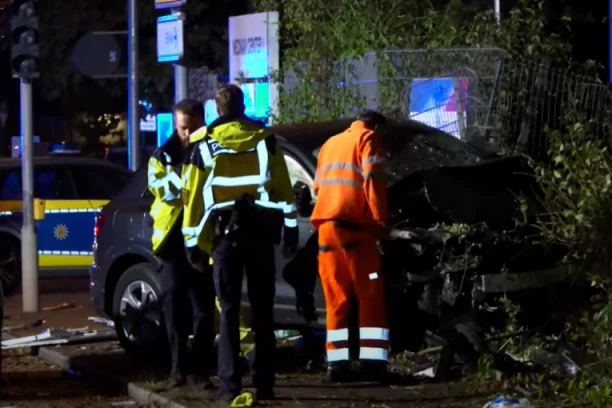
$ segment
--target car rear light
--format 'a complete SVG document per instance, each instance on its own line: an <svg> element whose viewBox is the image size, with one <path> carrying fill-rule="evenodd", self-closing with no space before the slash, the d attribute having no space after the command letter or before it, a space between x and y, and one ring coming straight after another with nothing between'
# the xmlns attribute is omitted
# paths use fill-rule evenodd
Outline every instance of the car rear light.
<svg viewBox="0 0 612 408"><path fill-rule="evenodd" d="M100 232L103 227L107 217L104 213L101 213L97 215L94 227L94 238L97 238Z"/></svg>

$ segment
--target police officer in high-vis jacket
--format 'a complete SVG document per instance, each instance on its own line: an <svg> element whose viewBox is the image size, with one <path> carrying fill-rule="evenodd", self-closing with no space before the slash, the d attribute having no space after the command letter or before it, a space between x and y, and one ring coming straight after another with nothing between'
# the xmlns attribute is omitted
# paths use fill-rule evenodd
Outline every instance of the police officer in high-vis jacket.
<svg viewBox="0 0 612 408"><path fill-rule="evenodd" d="M298 233L293 191L282 150L272 134L262 123L247 118L244 113L244 95L237 85L226 85L217 92L216 101L219 118L208 126L205 136L191 153L186 164L183 176L185 208L183 231L186 246L191 252L192 260L196 260L212 246L213 272L216 291L221 307L218 373L221 385L216 397L223 400L231 400L240 394L242 373L240 364L239 319L243 275L246 271L248 290L252 313L252 327L255 337L255 346L251 369L257 399L274 399L275 370L274 363L276 342L273 327L273 311L275 291L275 246L284 238L284 249L287 256L295 254L298 241Z"/></svg>
<svg viewBox="0 0 612 408"><path fill-rule="evenodd" d="M194 375L194 383L204 388L211 388L209 374L214 335L214 288L211 273L202 273L195 269L187 260L181 229L183 208L181 197L182 185L180 174L189 146L189 135L204 126L204 111L201 102L189 99L178 102L174 109L175 131L165 144L154 152L148 163L148 188L155 198L150 213L153 223L152 245L154 254L162 260L160 275L162 291L161 305L171 351L172 369L169 382L172 388L185 384L188 370ZM193 330L194 337L190 357L187 348L189 330ZM196 265L201 270L208 260ZM187 308L190 304L192 311L191 315ZM192 322L186 316L192 316Z"/></svg>

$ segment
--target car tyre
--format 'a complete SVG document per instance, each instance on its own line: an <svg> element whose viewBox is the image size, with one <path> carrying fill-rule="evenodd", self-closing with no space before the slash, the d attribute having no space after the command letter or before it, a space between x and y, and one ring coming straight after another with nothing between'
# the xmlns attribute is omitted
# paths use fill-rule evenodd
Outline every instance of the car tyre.
<svg viewBox="0 0 612 408"><path fill-rule="evenodd" d="M120 277L115 288L113 299L113 317L118 339L128 355L139 361L160 362L158 357L167 355L167 343L162 315L159 301L161 297L161 288L158 275L149 263L139 263L128 268Z"/></svg>
<svg viewBox="0 0 612 408"><path fill-rule="evenodd" d="M0 278L4 295L9 295L15 293L19 288L21 284L21 250L20 241L9 235L5 234L0 234Z"/></svg>

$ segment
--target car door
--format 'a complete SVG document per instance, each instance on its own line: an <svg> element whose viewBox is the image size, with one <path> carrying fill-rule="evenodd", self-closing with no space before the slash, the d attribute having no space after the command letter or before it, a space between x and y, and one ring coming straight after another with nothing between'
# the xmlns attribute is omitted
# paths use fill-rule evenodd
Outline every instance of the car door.
<svg viewBox="0 0 612 408"><path fill-rule="evenodd" d="M91 263L91 245L85 245L87 233L83 225L83 220L93 216L87 204L78 200L71 176L67 166L62 164L45 164L34 166L34 197L43 200L45 204L45 214L44 219L37 221L37 230L39 261L39 268L66 269L86 267Z"/></svg>
<svg viewBox="0 0 612 408"><path fill-rule="evenodd" d="M277 310L288 308L295 311L295 292L287 282L282 278L282 272L288 261L282 254L282 245L276 247L276 268L277 272L275 305ZM298 181L310 186L312 196L314 197L314 190L312 189L313 177L311 166L306 165L297 155L293 155L290 151L285 151L285 159L289 173L292 185L295 185ZM299 236L299 243L300 247L305 246L306 242L315 231L311 223L309 217L302 217L298 216ZM325 308L324 297L320 283L318 281L314 295L317 308Z"/></svg>

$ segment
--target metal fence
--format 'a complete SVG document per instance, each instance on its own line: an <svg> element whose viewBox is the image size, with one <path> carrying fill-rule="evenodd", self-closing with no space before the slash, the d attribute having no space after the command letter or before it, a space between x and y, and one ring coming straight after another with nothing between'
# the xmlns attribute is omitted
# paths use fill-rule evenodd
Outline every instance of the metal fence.
<svg viewBox="0 0 612 408"><path fill-rule="evenodd" d="M588 119L594 119L601 123L596 137L608 137L612 107L611 93L606 86L585 78L556 69L543 62L526 63L512 60L504 50L496 48L458 48L425 50L389 50L346 61L344 70L348 72L344 83L353 86L363 98L366 107L380 109L397 118L412 118L474 143L485 143L490 150L497 151L503 148L516 147L531 155L540 155L546 152L546 128L559 129L563 126L562 119L569 110L579 109Z"/></svg>

